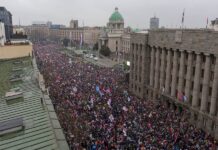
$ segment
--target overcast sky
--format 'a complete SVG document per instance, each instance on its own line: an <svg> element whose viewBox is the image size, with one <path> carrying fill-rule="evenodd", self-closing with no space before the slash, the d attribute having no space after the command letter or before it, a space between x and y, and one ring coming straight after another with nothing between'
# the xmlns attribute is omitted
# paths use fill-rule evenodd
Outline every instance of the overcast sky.
<svg viewBox="0 0 218 150"><path fill-rule="evenodd" d="M12 13L13 17L13 24L19 24L19 17L20 19L21 25L27 25L32 24L33 21L52 21L53 24L63 24L68 26L71 19L75 19L79 20L79 25L85 24L85 26L101 26L106 25L110 16L113 12L116 6L118 7L120 12L123 16L125 21L125 26L130 26L134 28L149 28L149 18L155 15L160 18L160 26L171 27L178 27L181 25L182 15L183 10L185 9L185 26L192 28L201 28L206 26L207 16L209 19L209 21L218 17L218 0L0 0L0 6L4 6Z"/></svg>

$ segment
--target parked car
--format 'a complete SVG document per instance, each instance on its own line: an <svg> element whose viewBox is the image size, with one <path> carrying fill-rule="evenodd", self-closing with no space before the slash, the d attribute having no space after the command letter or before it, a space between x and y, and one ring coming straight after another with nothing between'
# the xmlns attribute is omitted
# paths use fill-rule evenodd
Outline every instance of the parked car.
<svg viewBox="0 0 218 150"><path fill-rule="evenodd" d="M97 61L98 61L98 57L94 57L94 60Z"/></svg>
<svg viewBox="0 0 218 150"><path fill-rule="evenodd" d="M90 57L88 58L92 58L90 59L94 58L92 53L91 55L90 53Z"/></svg>

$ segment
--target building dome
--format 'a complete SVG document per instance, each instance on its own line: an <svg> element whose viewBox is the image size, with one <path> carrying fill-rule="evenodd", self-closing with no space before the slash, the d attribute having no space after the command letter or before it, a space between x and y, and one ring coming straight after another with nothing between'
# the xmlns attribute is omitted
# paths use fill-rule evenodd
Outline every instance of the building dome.
<svg viewBox="0 0 218 150"><path fill-rule="evenodd" d="M115 11L110 17L109 20L111 22L123 21L121 22L125 21L124 20L122 16L118 11L118 9L116 6Z"/></svg>

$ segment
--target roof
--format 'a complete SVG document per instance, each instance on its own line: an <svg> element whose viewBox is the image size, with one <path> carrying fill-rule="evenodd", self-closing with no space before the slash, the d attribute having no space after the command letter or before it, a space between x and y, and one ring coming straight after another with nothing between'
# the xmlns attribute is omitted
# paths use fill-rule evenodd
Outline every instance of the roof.
<svg viewBox="0 0 218 150"><path fill-rule="evenodd" d="M47 95L42 106L40 98L43 96L40 90L34 77L35 76L34 72L38 72L36 66L33 62L34 69L31 64L31 60L28 56L24 58L10 60L0 61L0 69L1 67L0 76L0 123L7 123L13 121L17 122L17 124L21 124L21 117L23 122L24 128L18 131L5 134L0 137L0 149L8 150L27 149L44 149L48 150L53 149L69 149L67 145L66 141L55 112L51 102ZM13 88L19 88L23 91L23 97L21 98L8 101L2 96ZM23 68L21 74L22 72L22 81L10 82L10 76L14 73L13 68L18 66ZM14 126L10 127L13 128Z"/></svg>
<svg viewBox="0 0 218 150"><path fill-rule="evenodd" d="M114 13L110 16L109 21L115 22L118 21L124 21L123 17L122 16L119 12L117 7L116 6Z"/></svg>

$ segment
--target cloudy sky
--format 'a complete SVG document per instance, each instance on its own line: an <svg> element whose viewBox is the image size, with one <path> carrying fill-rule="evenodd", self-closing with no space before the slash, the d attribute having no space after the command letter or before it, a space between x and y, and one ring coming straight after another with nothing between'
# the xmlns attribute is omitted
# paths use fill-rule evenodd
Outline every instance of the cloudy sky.
<svg viewBox="0 0 218 150"><path fill-rule="evenodd" d="M52 21L53 23L60 24L69 25L69 21L72 19L78 19L81 26L84 22L85 26L102 26L106 24L115 7L118 7L120 12L123 16L125 20L125 26L130 26L134 28L149 28L149 18L155 15L160 18L160 26L171 27L178 27L181 25L182 13L185 8L185 26L192 28L201 28L206 26L207 16L209 19L209 21L218 17L218 0L0 0L0 6L5 6L13 15L13 24L19 24L19 18L22 25L28 25L35 21Z"/></svg>

